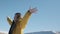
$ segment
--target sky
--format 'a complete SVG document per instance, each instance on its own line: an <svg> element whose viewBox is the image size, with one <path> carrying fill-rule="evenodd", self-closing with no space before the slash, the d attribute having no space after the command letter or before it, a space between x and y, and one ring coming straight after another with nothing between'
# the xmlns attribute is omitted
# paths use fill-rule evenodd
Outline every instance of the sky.
<svg viewBox="0 0 60 34"><path fill-rule="evenodd" d="M13 21L14 15L16 12L20 12L22 14L22 18L23 17L25 13L29 10L29 7L33 7L31 8L37 7L38 10L37 13L31 15L31 16L28 22L24 31L26 33L31 32L44 31L60 31L60 26L59 28L60 24L60 0L0 0L0 31L9 31L10 26L8 22L7 21L7 16L9 16Z"/></svg>

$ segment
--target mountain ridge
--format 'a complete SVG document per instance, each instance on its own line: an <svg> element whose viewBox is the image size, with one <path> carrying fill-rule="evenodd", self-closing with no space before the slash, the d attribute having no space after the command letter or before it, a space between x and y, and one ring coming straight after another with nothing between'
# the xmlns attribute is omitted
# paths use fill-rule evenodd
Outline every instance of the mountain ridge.
<svg viewBox="0 0 60 34"><path fill-rule="evenodd" d="M56 33L52 31L38 31L40 32L36 32L24 33L25 34L60 34L60 32ZM8 32L3 31L2 33L0 30L0 34L8 34Z"/></svg>

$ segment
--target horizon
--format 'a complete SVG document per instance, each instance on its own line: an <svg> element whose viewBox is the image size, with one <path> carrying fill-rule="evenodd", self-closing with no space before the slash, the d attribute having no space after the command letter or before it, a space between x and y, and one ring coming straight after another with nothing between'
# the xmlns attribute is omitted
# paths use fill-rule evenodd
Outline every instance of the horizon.
<svg viewBox="0 0 60 34"><path fill-rule="evenodd" d="M39 32L51 32L56 33L56 30L55 32L53 31L36 31ZM0 33L8 33L8 31L0 31ZM27 32L30 33L35 33L33 32Z"/></svg>

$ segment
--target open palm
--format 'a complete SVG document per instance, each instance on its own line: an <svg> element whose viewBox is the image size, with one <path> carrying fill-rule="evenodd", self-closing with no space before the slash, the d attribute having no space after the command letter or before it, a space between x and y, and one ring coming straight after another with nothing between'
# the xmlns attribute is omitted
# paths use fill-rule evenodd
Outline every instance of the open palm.
<svg viewBox="0 0 60 34"><path fill-rule="evenodd" d="M29 8L29 11L32 13L36 13L37 12L37 8Z"/></svg>

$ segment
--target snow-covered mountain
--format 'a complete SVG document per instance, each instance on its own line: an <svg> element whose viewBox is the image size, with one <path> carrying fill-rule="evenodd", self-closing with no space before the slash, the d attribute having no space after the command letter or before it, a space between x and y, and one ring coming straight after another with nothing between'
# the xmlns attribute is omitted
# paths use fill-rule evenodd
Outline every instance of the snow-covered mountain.
<svg viewBox="0 0 60 34"><path fill-rule="evenodd" d="M39 32L38 32L26 33L24 34L57 34L51 31L41 31Z"/></svg>

